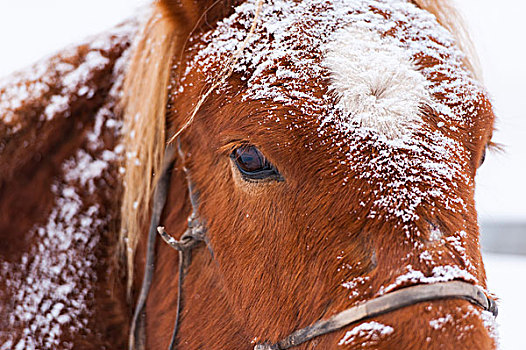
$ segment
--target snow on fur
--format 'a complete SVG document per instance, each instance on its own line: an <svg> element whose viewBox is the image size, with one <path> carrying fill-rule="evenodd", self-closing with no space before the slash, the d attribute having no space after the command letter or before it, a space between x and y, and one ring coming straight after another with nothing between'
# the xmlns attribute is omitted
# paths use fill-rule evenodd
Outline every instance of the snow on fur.
<svg viewBox="0 0 526 350"><path fill-rule="evenodd" d="M71 99L84 96L91 98L95 92L93 87L86 84L96 72L105 69L111 62L103 53L110 51L115 42L126 40L139 24L134 21L129 21L111 30L105 38L99 37L89 38L85 41L90 50L86 55L83 62L78 67L66 62L73 57L78 53L76 47L82 43L65 49L58 55L44 58L29 68L6 77L0 79L0 122L8 127L7 135L15 133L24 126L24 121L20 119L17 111L20 107L43 101L45 95L54 90L53 87L60 87L49 99L45 109L39 117L41 121L50 120L61 114L66 113Z"/></svg>
<svg viewBox="0 0 526 350"><path fill-rule="evenodd" d="M427 89L427 81L421 72L417 70L409 52L401 48L396 40L389 37L380 37L378 33L362 28L354 28L351 24L334 35L334 40L327 45L326 54L323 64L329 71L331 80L330 89L336 96L338 108L342 115L346 115L349 121L361 128L368 128L390 140L406 138L415 126L422 122L420 115L422 105L431 103L431 98Z"/></svg>
<svg viewBox="0 0 526 350"><path fill-rule="evenodd" d="M393 328L375 321L363 323L355 327L351 330L346 332L343 338L339 341L338 345L344 345L353 344L355 341L363 347L370 346L377 344L381 340L394 332Z"/></svg>
<svg viewBox="0 0 526 350"><path fill-rule="evenodd" d="M97 262L94 253L99 240L99 233L110 218L101 217L99 205L84 203L83 195L96 191L96 182L112 164L116 164L121 159L123 151L120 145L112 149L104 149L104 143L99 139L103 128L119 136L122 122L114 118L111 104L119 98L126 64L129 58L129 49L114 65L114 84L109 94L111 102L100 109L95 117L94 127L86 136L88 141L86 149L79 149L76 154L62 164L63 179L55 181L51 190L56 195L54 207L45 225L33 229L28 235L34 243L30 251L23 255L20 262L12 263L4 262L0 267L0 276L5 277L7 289L17 291L12 297L12 302L15 307L9 314L7 323L11 328L24 329L23 334L2 334L5 342L0 345L0 350L22 349L29 350L60 347L71 350L72 344L61 341L61 333L86 329L92 315L93 286L96 281L95 266ZM45 118L50 120L67 108L71 91L79 95L94 93L85 83L97 68L110 62L98 50L105 47L109 49L112 43L101 39L90 44L91 51L86 56L86 61L76 68L62 66L46 67L44 60L27 73L19 73L20 82L29 77L35 84L15 84L15 89L7 90L11 106L0 106L13 110L20 104L41 97L40 93L47 90L46 81L49 69L56 69L60 75L64 72L62 95L54 95L45 111ZM111 40L128 40L135 30L135 26L118 27ZM11 116L7 115L3 121L8 122Z"/></svg>
<svg viewBox="0 0 526 350"><path fill-rule="evenodd" d="M243 94L245 101L265 101L270 104L277 103L290 107L290 128L317 125L317 134L304 146L310 149L325 147L338 148L343 159L334 168L334 172L345 172L362 178L374 187L375 202L362 204L370 207L370 218L399 220L406 231L410 223L418 220L417 209L423 204L440 200L448 210L459 214L465 210L465 204L457 191L458 183L473 185L465 172L469 159L468 151L450 133L469 122L485 92L462 62L464 56L456 46L453 36L438 24L434 16L404 0L340 0L326 1L312 0L300 1L270 0L264 2L258 21L258 26L234 69L248 85ZM218 23L217 28L192 39L195 53L182 78L180 94L190 87L187 77L197 71L204 74L209 83L215 82L217 72L246 37L253 22L256 5L254 0L250 0L238 7L233 15ZM436 129L420 122L422 108L433 110L441 120ZM420 67L418 61L422 54L438 63L429 68ZM267 121L281 122L269 107ZM374 148L378 155L364 160L362 155ZM375 70L367 64L384 65L383 70ZM355 82L346 77L358 72ZM434 185L423 189L422 182ZM447 79L433 79L438 75L444 75Z"/></svg>

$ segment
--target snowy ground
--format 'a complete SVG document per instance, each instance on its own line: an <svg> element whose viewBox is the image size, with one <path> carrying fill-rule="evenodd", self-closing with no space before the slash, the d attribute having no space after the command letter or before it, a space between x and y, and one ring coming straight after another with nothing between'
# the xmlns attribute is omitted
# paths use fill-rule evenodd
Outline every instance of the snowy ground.
<svg viewBox="0 0 526 350"><path fill-rule="evenodd" d="M490 154L477 179L477 204L482 220L492 221L505 220L526 221L526 186L523 179L526 168L526 89L524 85L526 78L526 66L523 61L526 54L524 17L526 12L526 1L502 0L497 3L492 0L457 0L458 4L466 18L480 55L486 84L494 99L499 119L495 140L506 145L506 153L502 155ZM71 0L20 0L14 1L2 0L0 6L0 77L30 64L41 57L83 37L97 32L117 23L134 12L137 6L144 4L148 0L93 0L89 1ZM526 341L523 335L523 316L526 312L526 304L522 299L526 286L526 257L490 254L485 254L490 289L501 298L500 307L501 341L503 350L526 350Z"/></svg>

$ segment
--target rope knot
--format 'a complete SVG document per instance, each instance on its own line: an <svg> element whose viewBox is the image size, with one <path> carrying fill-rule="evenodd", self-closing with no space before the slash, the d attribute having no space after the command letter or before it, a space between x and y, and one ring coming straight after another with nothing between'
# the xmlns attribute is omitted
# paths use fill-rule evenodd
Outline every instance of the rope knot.
<svg viewBox="0 0 526 350"><path fill-rule="evenodd" d="M180 240L177 240L170 235L166 232L163 226L160 226L156 229L166 243L176 250L181 252L185 252L190 250L194 248L199 242L203 241L204 229L203 225L189 225L188 228L182 236Z"/></svg>

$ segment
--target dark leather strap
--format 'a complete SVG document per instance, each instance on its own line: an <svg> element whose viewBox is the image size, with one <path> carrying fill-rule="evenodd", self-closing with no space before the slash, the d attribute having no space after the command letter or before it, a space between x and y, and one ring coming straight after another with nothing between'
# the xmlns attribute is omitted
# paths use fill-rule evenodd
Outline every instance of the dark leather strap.
<svg viewBox="0 0 526 350"><path fill-rule="evenodd" d="M155 267L155 249L157 233L157 229L166 201L171 174L170 169L173 163L173 158L174 152L172 147L168 146L165 150L163 169L163 173L155 190L153 198L153 204L151 220L149 228L146 256L146 261L142 284L132 320L129 338L129 350L145 350L145 307L152 281Z"/></svg>
<svg viewBox="0 0 526 350"><path fill-rule="evenodd" d="M363 303L339 313L326 320L318 321L312 325L296 331L287 337L275 344L259 344L254 347L254 350L282 350L289 349L302 344L317 337L336 331L353 324L421 302L446 299L464 299L490 312L496 317L498 313L498 309L495 301L485 295L481 288L470 283L462 281L451 281L431 284L421 284L394 291Z"/></svg>

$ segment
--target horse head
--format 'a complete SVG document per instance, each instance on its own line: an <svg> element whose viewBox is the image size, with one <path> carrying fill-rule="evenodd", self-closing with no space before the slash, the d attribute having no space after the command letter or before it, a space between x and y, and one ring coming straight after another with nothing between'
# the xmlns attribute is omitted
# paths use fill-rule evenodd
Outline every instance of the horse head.
<svg viewBox="0 0 526 350"><path fill-rule="evenodd" d="M126 82L127 160L123 209L123 232L127 239L132 291L137 297L146 251L146 229L153 190L162 175L163 164L173 163L167 198L160 224L177 239L187 228L187 219L194 209L206 232L203 243L193 251L182 288L183 302L177 340L179 349L252 349L256 344L275 343L293 332L368 301L413 286L459 281L486 288L474 199L475 175L491 139L494 116L486 91L479 82L453 23L451 9L441 1L373 0L295 1L165 1L158 2L144 27ZM303 349L394 349L488 349L494 347L492 317L488 312L461 297L416 303L339 329L298 346ZM176 314L179 262L174 251L158 242L153 280L146 306L146 341L149 348L168 348ZM167 143L175 149L173 158L164 150Z"/></svg>

